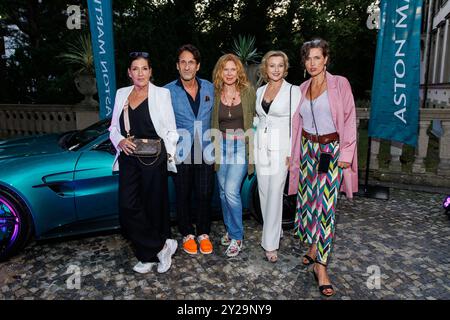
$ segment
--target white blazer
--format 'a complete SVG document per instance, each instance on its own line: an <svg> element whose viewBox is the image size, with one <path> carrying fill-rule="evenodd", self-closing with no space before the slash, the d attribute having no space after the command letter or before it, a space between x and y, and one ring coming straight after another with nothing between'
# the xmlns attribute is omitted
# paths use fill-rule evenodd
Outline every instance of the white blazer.
<svg viewBox="0 0 450 320"><path fill-rule="evenodd" d="M279 91L273 101L267 114L262 107L261 103L267 88L267 84L259 88L258 89L256 95L256 110L258 117L255 121L255 123L257 130L255 137L255 152L257 149L280 150L288 151L288 156L290 156L291 145L289 135L289 104L290 102L291 114L291 127L292 125L292 119L300 101L301 93L299 86L292 85L292 90L290 94L291 84L284 80Z"/></svg>
<svg viewBox="0 0 450 320"><path fill-rule="evenodd" d="M149 82L148 91L148 106L151 118L157 134L164 142L167 153L171 154L173 156L175 155L176 147L179 136L177 132L176 124L172 105L170 91L164 88L156 86ZM122 150L119 147L119 142L126 138L121 133L119 120L125 104L134 86L129 86L117 90L111 124L109 129L110 133L110 139L117 150L113 165L113 171L117 171L119 168L118 159L119 155ZM176 172L174 162L168 163L168 170Z"/></svg>

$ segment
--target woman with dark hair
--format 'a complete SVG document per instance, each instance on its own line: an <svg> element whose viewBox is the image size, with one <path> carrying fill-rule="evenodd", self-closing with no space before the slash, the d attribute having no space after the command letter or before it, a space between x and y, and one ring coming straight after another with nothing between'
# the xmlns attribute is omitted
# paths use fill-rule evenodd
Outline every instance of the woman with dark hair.
<svg viewBox="0 0 450 320"><path fill-rule="evenodd" d="M140 273L148 273L157 262L157 272L162 273L168 271L171 265L171 259L177 248L177 241L170 239L170 220L168 204L168 193L167 174L168 170L176 172L173 156L175 152L178 137L172 104L169 90L155 86L150 82L152 71L148 52L131 52L128 75L133 82L132 86L117 89L113 114L110 129L110 138L117 151L112 170L119 170L119 217L122 230L125 236L130 239L136 249L135 253L138 261L133 270Z"/></svg>
<svg viewBox="0 0 450 320"><path fill-rule="evenodd" d="M231 258L238 255L242 249L243 239L242 206L240 191L241 184L246 175L254 172L253 159L253 135L252 124L255 111L255 92L249 83L243 65L237 56L232 54L225 54L217 61L213 73L213 79L215 94L211 128L220 133L214 138L217 177L224 221L226 228L226 233L221 240L221 244L227 246L226 255Z"/></svg>
<svg viewBox="0 0 450 320"><path fill-rule="evenodd" d="M335 212L339 190L346 192L347 197L351 198L358 188L357 169L356 124L356 110L351 88L347 79L341 76L332 75L326 71L330 59L328 43L320 38L304 43L301 49L302 62L311 78L300 85L302 96L299 106L293 117L292 154L290 161L290 177L289 194L298 193L297 208L295 223L295 230L301 241L310 245L308 251L303 258L303 265L313 265L314 278L318 281L320 293L328 297L334 295L334 290L331 284L326 268L330 258L335 230Z"/></svg>

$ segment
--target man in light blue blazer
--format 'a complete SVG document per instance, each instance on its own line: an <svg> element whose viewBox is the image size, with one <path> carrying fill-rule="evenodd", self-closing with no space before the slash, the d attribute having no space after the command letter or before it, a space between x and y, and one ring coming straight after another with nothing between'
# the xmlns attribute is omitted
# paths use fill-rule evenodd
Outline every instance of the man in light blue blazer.
<svg viewBox="0 0 450 320"><path fill-rule="evenodd" d="M177 218L179 230L183 237L183 250L189 254L195 254L199 251L204 254L212 253L213 247L209 237L211 222L211 199L214 182L213 167L214 157L206 152L204 153L205 148L211 143L209 133L214 95L214 88L211 82L195 77L200 67L200 51L190 43L179 47L178 52L176 66L180 76L178 79L166 85L165 88L170 90L177 128L180 138L178 142L176 155L177 167L177 173L174 177L176 196ZM192 191L194 195L195 210L191 210ZM192 223L194 219L196 220L196 229Z"/></svg>

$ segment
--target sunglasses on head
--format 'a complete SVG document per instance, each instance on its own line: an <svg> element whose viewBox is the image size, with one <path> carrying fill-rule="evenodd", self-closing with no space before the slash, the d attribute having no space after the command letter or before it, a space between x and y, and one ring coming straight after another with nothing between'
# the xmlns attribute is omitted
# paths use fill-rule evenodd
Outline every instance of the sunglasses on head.
<svg viewBox="0 0 450 320"><path fill-rule="evenodd" d="M138 57L149 58L149 53L147 52L130 52L129 56L131 57L129 58L136 58Z"/></svg>
<svg viewBox="0 0 450 320"><path fill-rule="evenodd" d="M305 42L305 44L309 44L316 45L320 44L321 40L319 39L315 39L310 41Z"/></svg>

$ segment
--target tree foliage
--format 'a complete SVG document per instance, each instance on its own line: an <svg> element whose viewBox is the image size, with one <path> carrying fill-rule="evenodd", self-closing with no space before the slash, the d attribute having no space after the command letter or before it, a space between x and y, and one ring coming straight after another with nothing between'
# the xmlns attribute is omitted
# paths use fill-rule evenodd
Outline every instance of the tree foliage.
<svg viewBox="0 0 450 320"><path fill-rule="evenodd" d="M155 84L162 85L176 78L176 50L182 44L193 43L200 49L202 56L200 76L210 79L215 62L225 52L232 52L233 39L241 35L255 36L255 45L261 53L275 49L284 50L290 59L289 81L298 85L304 80L299 51L303 42L315 37L320 37L329 41L331 48L331 72L346 76L351 81L356 97L367 98L367 91L371 89L372 75L376 44L376 32L365 28L366 9L372 0L245 0L230 1L226 0L154 0L150 1L126 0L117 0L113 2L114 18L114 36L116 56L116 75L118 87L130 84L127 77L128 55L129 51L149 51L152 61ZM80 34L90 31L85 23L81 30L69 30L66 26L68 2L60 0L5 0L0 2L0 34L15 40L15 53L0 65L0 101L15 103L73 103L81 100L81 95L77 92L73 83L74 67L57 58ZM70 4L78 4L87 12L86 0L72 0Z"/></svg>

